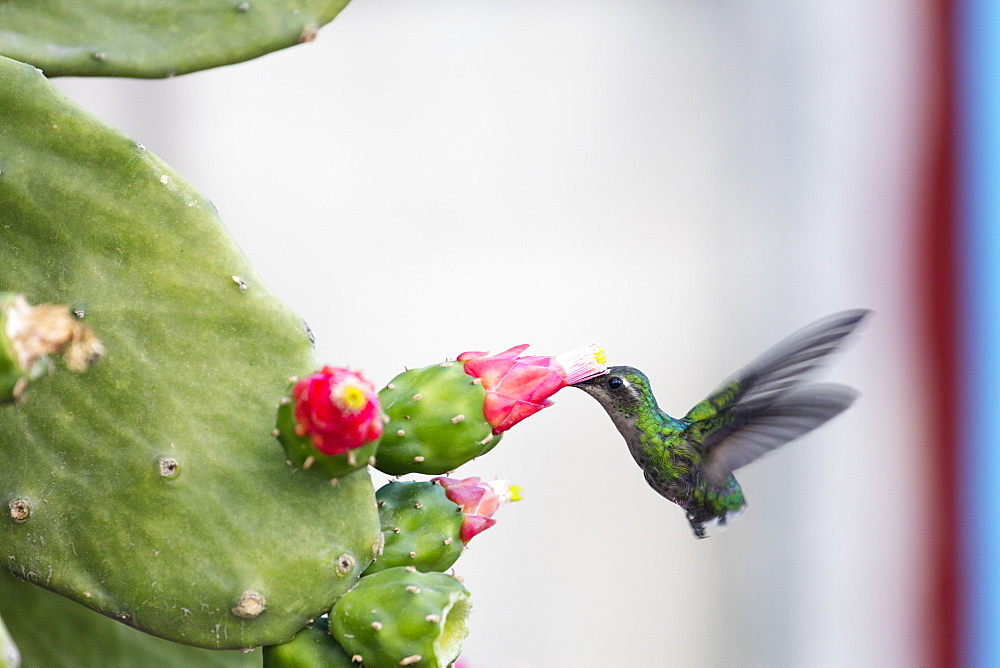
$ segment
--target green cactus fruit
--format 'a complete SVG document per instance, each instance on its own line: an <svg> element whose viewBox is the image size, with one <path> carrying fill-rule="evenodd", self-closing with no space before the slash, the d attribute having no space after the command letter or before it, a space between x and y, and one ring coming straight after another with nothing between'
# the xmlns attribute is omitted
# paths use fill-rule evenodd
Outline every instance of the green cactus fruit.
<svg viewBox="0 0 1000 668"><path fill-rule="evenodd" d="M22 294L0 292L0 405L18 399L29 382L53 370L54 365L49 355L66 352L66 366L73 371L84 371L100 358L104 351L95 334L72 313L69 306L45 305L31 306Z"/></svg>
<svg viewBox="0 0 1000 668"><path fill-rule="evenodd" d="M357 664L351 661L351 657L330 634L328 617L321 617L305 627L289 642L281 645L267 646L263 648L263 668L357 668Z"/></svg>
<svg viewBox="0 0 1000 668"><path fill-rule="evenodd" d="M444 488L432 482L407 482L393 481L377 489L376 496L384 540L383 551L362 575L367 575L398 566L413 566L421 571L445 571L457 561L463 550L461 532L464 516L461 508L447 497Z"/></svg>
<svg viewBox="0 0 1000 668"><path fill-rule="evenodd" d="M485 419L483 409L486 393L479 381L466 373L462 362L445 362L418 369L407 370L395 377L378 395L388 419L379 447L376 468L391 475L402 475L414 472L435 475L446 473L489 451L499 442L500 436L493 433L493 428Z"/></svg>
<svg viewBox="0 0 1000 668"><path fill-rule="evenodd" d="M327 455L317 449L308 435L297 434L293 400L286 393L279 405L274 434L283 447L290 465L331 481L358 469L367 467L373 461L379 444L377 440L369 442L362 446L338 455ZM294 384L294 379L289 388Z"/></svg>
<svg viewBox="0 0 1000 668"><path fill-rule="evenodd" d="M47 0L43 2L0 2L0 54L29 63L44 70L48 76L98 76L165 77L243 61L314 39L320 27L333 20L347 4L348 0L131 0L88 0L85 5L69 0Z"/></svg>
<svg viewBox="0 0 1000 668"><path fill-rule="evenodd" d="M450 665L460 654L462 642L467 635L467 620L471 607L468 592L458 579L446 574L436 572L422 573L411 567L395 567L360 579L355 587L337 602L330 613L332 633L339 643L352 655L352 659L368 668L380 668L392 666L409 666L443 668Z"/></svg>
<svg viewBox="0 0 1000 668"><path fill-rule="evenodd" d="M143 633L90 610L66 598L17 579L5 572L0 572L0 609L20 650L23 668L43 667L52 668L155 666L159 668L252 668L261 666L261 652L219 651L192 647L172 642Z"/></svg>
<svg viewBox="0 0 1000 668"><path fill-rule="evenodd" d="M19 289L37 302L74 304L103 342L107 355L87 373L57 373L33 384L21 401L0 407L0 568L131 626L174 641L214 649L237 649L285 642L344 593L370 561L381 537L373 487L366 469L341 477L336 487L289 467L272 434L276 407L290 377L317 367L303 323L264 286L221 223L211 204L159 158L77 107L31 66L0 57L0 249L0 290Z"/></svg>

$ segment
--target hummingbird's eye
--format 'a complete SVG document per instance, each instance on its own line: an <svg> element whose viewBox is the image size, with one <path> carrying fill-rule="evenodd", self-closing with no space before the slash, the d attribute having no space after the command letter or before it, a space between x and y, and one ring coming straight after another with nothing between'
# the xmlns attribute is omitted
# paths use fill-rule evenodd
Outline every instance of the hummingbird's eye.
<svg viewBox="0 0 1000 668"><path fill-rule="evenodd" d="M620 377L616 376L612 376L608 381L607 384L610 389L615 390L620 389L624 385L624 381Z"/></svg>

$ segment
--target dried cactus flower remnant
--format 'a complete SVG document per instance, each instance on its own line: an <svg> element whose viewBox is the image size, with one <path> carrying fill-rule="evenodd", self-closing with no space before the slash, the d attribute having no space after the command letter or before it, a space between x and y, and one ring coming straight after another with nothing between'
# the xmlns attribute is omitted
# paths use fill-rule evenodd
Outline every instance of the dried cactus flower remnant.
<svg viewBox="0 0 1000 668"><path fill-rule="evenodd" d="M43 356L61 353L65 353L67 367L74 371L84 371L98 361L104 354L104 348L92 330L80 321L68 305L45 304L34 306L29 304L23 294L0 295L0 306L5 312L4 332L11 342L18 359L19 366L23 369L31 369Z"/></svg>
<svg viewBox="0 0 1000 668"><path fill-rule="evenodd" d="M41 304L36 306L29 303L22 293L0 293L0 401L8 401L18 397L30 381L52 370L51 355L62 354L68 369L78 372L85 371L104 355L105 349L93 331L85 325L68 305Z"/></svg>

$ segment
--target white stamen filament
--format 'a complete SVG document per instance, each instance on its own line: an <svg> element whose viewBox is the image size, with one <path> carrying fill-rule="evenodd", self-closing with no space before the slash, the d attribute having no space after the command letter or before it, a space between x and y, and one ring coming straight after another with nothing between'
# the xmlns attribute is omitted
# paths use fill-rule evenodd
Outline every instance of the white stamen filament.
<svg viewBox="0 0 1000 668"><path fill-rule="evenodd" d="M592 343L576 348L568 352L555 356L555 360L562 366L566 373L566 383L571 385L607 373L605 350L596 343Z"/></svg>

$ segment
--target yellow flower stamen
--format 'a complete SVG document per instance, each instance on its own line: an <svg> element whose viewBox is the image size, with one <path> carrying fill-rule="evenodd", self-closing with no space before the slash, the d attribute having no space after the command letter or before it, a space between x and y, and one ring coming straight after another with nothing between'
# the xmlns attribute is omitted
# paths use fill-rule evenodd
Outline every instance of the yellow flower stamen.
<svg viewBox="0 0 1000 668"><path fill-rule="evenodd" d="M368 402L367 396L362 388L350 382L345 382L331 388L330 394L331 400L340 411L346 414L356 414L365 408Z"/></svg>
<svg viewBox="0 0 1000 668"><path fill-rule="evenodd" d="M607 359L605 349L602 347L598 347L593 351L594 357L598 364L603 365L607 365Z"/></svg>
<svg viewBox="0 0 1000 668"><path fill-rule="evenodd" d="M498 496L501 506L509 502L518 501L522 500L521 492L522 488L518 485L513 485L507 480L495 480L485 484Z"/></svg>

